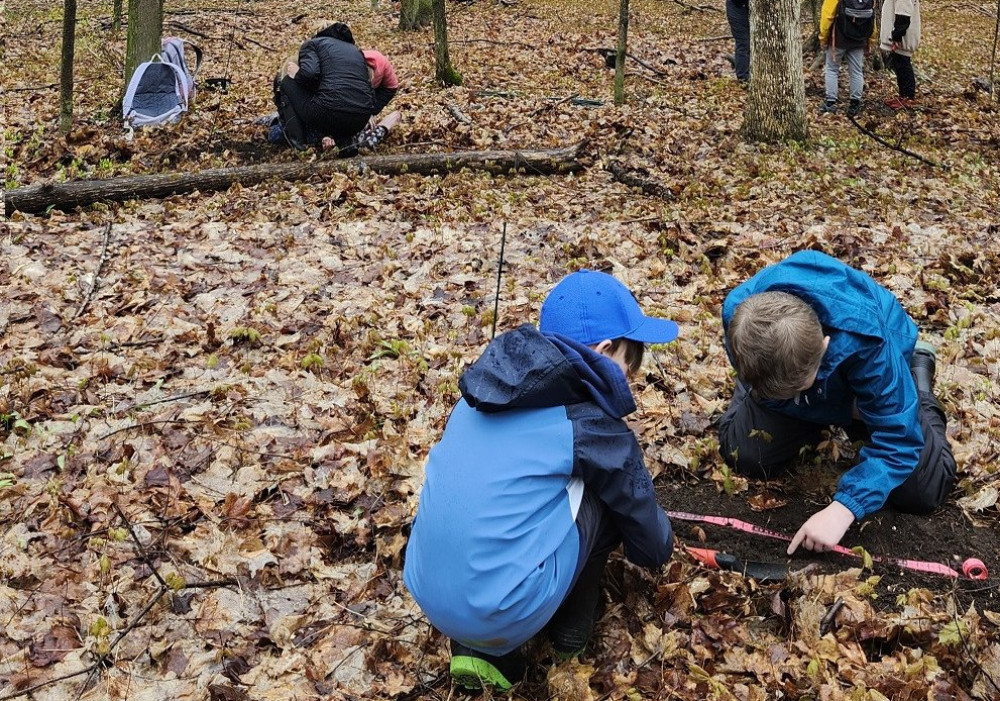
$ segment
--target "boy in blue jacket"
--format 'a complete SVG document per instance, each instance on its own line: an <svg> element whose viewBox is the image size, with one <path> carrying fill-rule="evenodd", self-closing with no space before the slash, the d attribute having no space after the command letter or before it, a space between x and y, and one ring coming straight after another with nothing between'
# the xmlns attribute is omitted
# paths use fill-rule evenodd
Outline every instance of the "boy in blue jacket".
<svg viewBox="0 0 1000 701"><path fill-rule="evenodd" d="M822 552L838 544L851 524L889 504L902 511L926 514L946 499L955 481L956 465L947 439L945 415L932 392L935 361L933 347L916 343L917 328L894 296L864 273L816 251L802 251L762 270L728 294L722 309L727 351L738 376L735 397L720 422L720 451L729 465L746 476L767 480L782 471L805 446L820 443L822 430L831 425L867 430L868 441L860 451L859 462L842 476L832 503L812 516L798 529L787 550L790 555L800 546Z"/></svg>
<svg viewBox="0 0 1000 701"><path fill-rule="evenodd" d="M404 582L430 622L451 639L451 675L459 685L505 691L522 678L526 666L519 647L547 626L555 653L568 657L581 652L593 631L600 595L600 579L609 553L623 541L627 558L640 566L656 567L669 560L674 546L670 522L658 502L636 438L623 419L637 408L626 379L642 362L645 343L665 343L677 338L675 322L645 316L628 288L608 274L583 270L563 278L542 304L539 328L527 324L497 337L460 379L461 398L427 460L425 481L405 556Z"/></svg>

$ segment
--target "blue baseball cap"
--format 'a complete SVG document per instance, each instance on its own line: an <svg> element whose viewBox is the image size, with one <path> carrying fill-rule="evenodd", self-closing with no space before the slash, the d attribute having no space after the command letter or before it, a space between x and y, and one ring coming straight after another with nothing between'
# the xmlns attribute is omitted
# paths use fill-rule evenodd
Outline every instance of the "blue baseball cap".
<svg viewBox="0 0 1000 701"><path fill-rule="evenodd" d="M593 345L605 340L624 338L644 343L667 343L677 338L679 330L677 324L670 320L645 316L635 298L625 285L609 274L584 269L564 277L548 295L541 307L539 329L543 334L559 334L586 345Z"/></svg>

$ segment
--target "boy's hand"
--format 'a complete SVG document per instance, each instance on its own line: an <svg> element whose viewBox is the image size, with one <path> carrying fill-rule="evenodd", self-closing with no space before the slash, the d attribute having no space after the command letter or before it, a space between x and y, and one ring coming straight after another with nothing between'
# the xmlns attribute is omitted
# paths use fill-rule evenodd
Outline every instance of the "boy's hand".
<svg viewBox="0 0 1000 701"><path fill-rule="evenodd" d="M298 71L298 65L292 61L288 61L286 65L286 73L289 77L294 79Z"/></svg>
<svg viewBox="0 0 1000 701"><path fill-rule="evenodd" d="M830 505L815 514L806 521L795 534L787 550L788 555L793 554L800 544L806 549L821 552L827 551L839 543L845 533L855 519L853 514L846 506L834 500Z"/></svg>

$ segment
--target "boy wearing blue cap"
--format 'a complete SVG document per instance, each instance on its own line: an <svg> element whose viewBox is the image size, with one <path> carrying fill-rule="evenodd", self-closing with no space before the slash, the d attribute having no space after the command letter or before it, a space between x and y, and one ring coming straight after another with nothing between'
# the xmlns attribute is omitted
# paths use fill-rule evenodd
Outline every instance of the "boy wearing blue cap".
<svg viewBox="0 0 1000 701"><path fill-rule="evenodd" d="M526 663L518 648L546 626L556 654L568 657L583 651L597 618L601 577L609 552L623 542L628 559L641 566L656 567L669 560L674 546L670 522L657 500L635 436L622 419L637 409L626 378L641 366L645 343L667 343L679 333L675 322L645 316L631 292L611 275L583 270L563 278L543 302L538 329L528 323L495 338L459 381L462 396L452 413L439 443L431 449L426 466L426 476L406 553L403 581L431 623L451 639L451 674L456 683L471 688L486 686L504 692L523 677Z"/></svg>
<svg viewBox="0 0 1000 701"><path fill-rule="evenodd" d="M946 434L946 418L933 392L935 358L932 346L917 343L917 327L895 297L866 274L818 251L801 251L761 271L735 289L724 299L723 312L727 351L739 378L733 402L720 421L720 451L731 467L751 477L767 479L780 474L805 446L819 444L824 429L837 424L866 439L858 463L843 475L831 503L808 519L796 532L787 550L790 555L799 547L823 552L838 544L853 522L881 509L887 503L902 511L925 514L942 504L956 481L956 465Z"/></svg>

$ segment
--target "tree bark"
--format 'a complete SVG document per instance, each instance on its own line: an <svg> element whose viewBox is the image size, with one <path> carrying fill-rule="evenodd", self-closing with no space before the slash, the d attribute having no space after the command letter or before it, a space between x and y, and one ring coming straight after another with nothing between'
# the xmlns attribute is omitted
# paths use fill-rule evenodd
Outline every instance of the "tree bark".
<svg viewBox="0 0 1000 701"><path fill-rule="evenodd" d="M789 140L805 140L808 135L808 124L805 111L805 91L802 58L802 43L799 23L800 7L798 0L750 0L751 63L752 67L747 104L742 130L745 139L752 142L775 142Z"/></svg>
<svg viewBox="0 0 1000 701"><path fill-rule="evenodd" d="M445 0L432 0L433 22L435 40L434 44L436 71L436 78L446 86L462 85L462 76L452 65L450 61L446 19Z"/></svg>
<svg viewBox="0 0 1000 701"><path fill-rule="evenodd" d="M161 50L162 20L162 0L128 0L128 21L124 81L126 88L136 68Z"/></svg>
<svg viewBox="0 0 1000 701"><path fill-rule="evenodd" d="M401 0L400 9L400 14L399 29L403 31L415 31L427 26L432 22L432 0Z"/></svg>
<svg viewBox="0 0 1000 701"><path fill-rule="evenodd" d="M215 191L225 189L236 183L249 186L268 180L300 180L313 176L325 176L334 172L369 171L386 174L455 172L465 168L498 174L507 173L540 174L563 173L579 170L583 166L578 159L584 142L555 149L511 151L473 151L442 153L389 155L302 163L277 163L193 172L122 177L105 180L86 180L24 187L6 191L4 197L5 211L8 218L16 211L31 213L40 212L50 208L67 209L100 201L122 201L132 199L155 198L195 191Z"/></svg>
<svg viewBox="0 0 1000 701"><path fill-rule="evenodd" d="M60 81L60 132L64 134L68 133L72 124L73 108L73 82L75 43L75 31L77 8L77 0L64 0L64 8Z"/></svg>
<svg viewBox="0 0 1000 701"><path fill-rule="evenodd" d="M123 6L123 0L113 0L112 25L112 30L116 35L121 29L121 25Z"/></svg>
<svg viewBox="0 0 1000 701"><path fill-rule="evenodd" d="M998 42L1000 42L1000 0L998 0L997 7L997 12L993 42L992 47L990 66L989 72L990 90L995 100L999 96L995 80L995 71L998 47Z"/></svg>
<svg viewBox="0 0 1000 701"><path fill-rule="evenodd" d="M617 50L616 54L614 86L614 101L616 105L622 105L625 101L624 86L626 53L627 49L627 34L629 18L629 0L620 0L620 7Z"/></svg>

